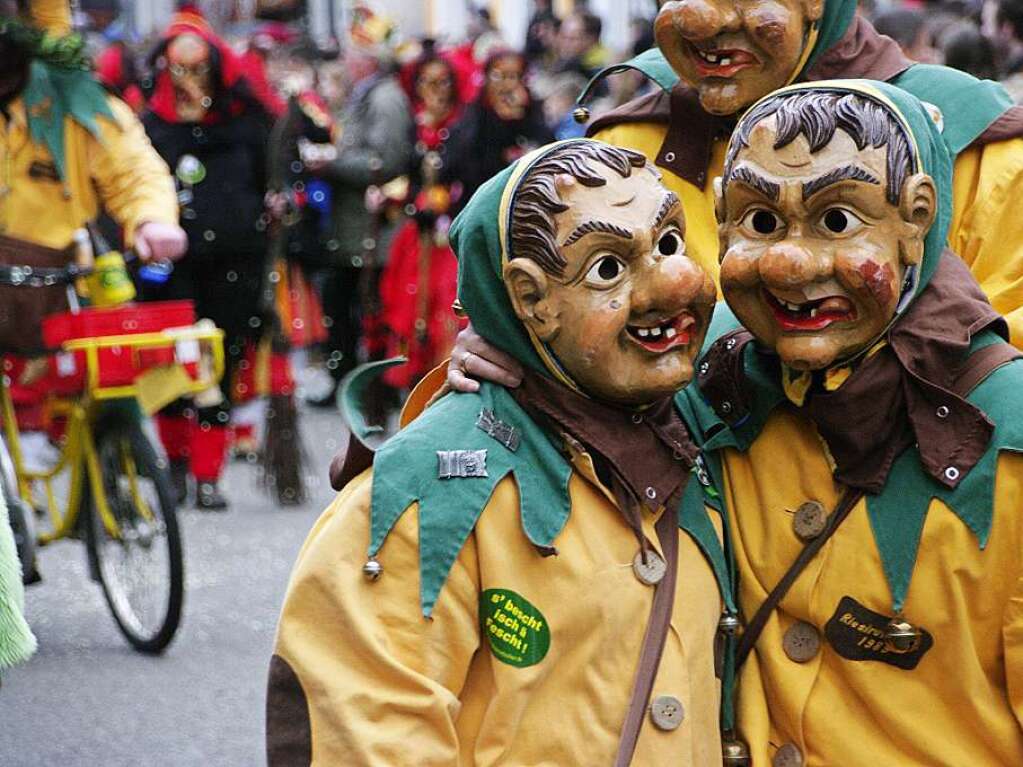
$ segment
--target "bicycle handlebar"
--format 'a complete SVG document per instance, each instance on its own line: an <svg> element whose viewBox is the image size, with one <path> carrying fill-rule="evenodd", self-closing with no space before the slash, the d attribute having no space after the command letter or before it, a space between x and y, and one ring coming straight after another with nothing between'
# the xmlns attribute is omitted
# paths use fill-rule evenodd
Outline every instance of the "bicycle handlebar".
<svg viewBox="0 0 1023 767"><path fill-rule="evenodd" d="M93 273L93 267L80 267L75 264L71 264L66 267L58 268L47 268L24 265L0 265L0 285L15 287L48 287L72 284L75 280Z"/></svg>

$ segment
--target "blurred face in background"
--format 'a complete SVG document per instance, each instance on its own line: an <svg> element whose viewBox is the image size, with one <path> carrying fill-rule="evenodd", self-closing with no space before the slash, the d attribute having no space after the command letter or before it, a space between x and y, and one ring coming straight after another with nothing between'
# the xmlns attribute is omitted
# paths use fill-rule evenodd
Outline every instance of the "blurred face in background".
<svg viewBox="0 0 1023 767"><path fill-rule="evenodd" d="M516 55L507 55L496 58L487 70L487 78L485 88L486 101L500 118L506 120L522 118L528 103L528 95L524 83L524 62Z"/></svg>
<svg viewBox="0 0 1023 767"><path fill-rule="evenodd" d="M213 88L212 64L209 44L199 36L191 34L183 34L171 40L166 51L168 68L175 92L176 107L178 116L183 121L200 121L212 106Z"/></svg>
<svg viewBox="0 0 1023 767"><path fill-rule="evenodd" d="M582 57L595 42L587 33L582 18L577 15L571 15L562 22L557 38L557 48L558 56L563 59L572 59Z"/></svg>
<svg viewBox="0 0 1023 767"><path fill-rule="evenodd" d="M451 109L455 100L454 82L450 68L443 61L435 60L427 63L420 68L416 83L416 97L423 105L427 112L437 115L443 115Z"/></svg>

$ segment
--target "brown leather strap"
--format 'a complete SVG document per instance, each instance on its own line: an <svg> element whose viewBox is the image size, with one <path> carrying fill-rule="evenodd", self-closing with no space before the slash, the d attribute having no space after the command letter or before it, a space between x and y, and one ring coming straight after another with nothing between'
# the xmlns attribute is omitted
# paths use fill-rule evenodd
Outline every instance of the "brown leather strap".
<svg viewBox="0 0 1023 767"><path fill-rule="evenodd" d="M631 763L638 738L647 710L651 693L669 629L677 580L679 533L676 515L669 509L665 509L655 526L667 568L664 577L656 586L630 702L622 729L616 758L614 763L615 767L628 767Z"/></svg>
<svg viewBox="0 0 1023 767"><path fill-rule="evenodd" d="M1023 358L1023 354L1019 350L1007 343L995 343L977 350L969 358L964 370L957 378L953 384L952 391L959 396L965 397L991 373L996 369L1016 359Z"/></svg>
<svg viewBox="0 0 1023 767"><path fill-rule="evenodd" d="M748 624L737 645L736 652L736 669L740 668L747 659L771 614L777 607L798 577L827 541L836 531L863 495L863 491L848 489L828 519L827 525L821 534L807 543L796 559L767 597ZM963 371L953 384L953 391L958 395L964 397L998 367L1023 357L1019 350L1007 343L997 343L979 349L970 356Z"/></svg>
<svg viewBox="0 0 1023 767"><path fill-rule="evenodd" d="M846 490L839 502L829 517L825 528L819 536L807 542L798 556L767 597L748 624L736 647L735 669L741 668L748 657L771 615L799 576L845 519L863 495L863 491L851 488Z"/></svg>

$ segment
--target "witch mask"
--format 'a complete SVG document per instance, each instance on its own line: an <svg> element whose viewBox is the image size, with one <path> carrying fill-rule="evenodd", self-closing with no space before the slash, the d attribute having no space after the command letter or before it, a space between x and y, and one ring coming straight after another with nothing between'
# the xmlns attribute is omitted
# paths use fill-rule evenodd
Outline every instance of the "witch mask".
<svg viewBox="0 0 1023 767"><path fill-rule="evenodd" d="M211 107L214 89L213 82L213 61L209 43L200 36L186 33L175 37L168 45L166 50L167 64L175 94L175 105L178 118L184 122L197 122L202 120Z"/></svg>
<svg viewBox="0 0 1023 767"><path fill-rule="evenodd" d="M913 289L911 268L921 263L926 235L937 214L937 195L933 179L918 169L912 136L896 114L881 101L860 93L791 90L761 101L744 116L733 136L722 179L718 183L718 214L722 247L720 278L724 297L743 325L764 345L775 350L785 365L798 370L822 370L866 351L880 339Z"/></svg>
<svg viewBox="0 0 1023 767"><path fill-rule="evenodd" d="M660 184L656 169L637 153L592 141L569 142L546 153L526 172L512 199L509 231L510 257L504 265L504 278L514 311L557 372L590 397L617 404L643 405L673 393L692 378L694 358L702 344L716 297L712 280L686 253L684 216L679 198Z"/></svg>

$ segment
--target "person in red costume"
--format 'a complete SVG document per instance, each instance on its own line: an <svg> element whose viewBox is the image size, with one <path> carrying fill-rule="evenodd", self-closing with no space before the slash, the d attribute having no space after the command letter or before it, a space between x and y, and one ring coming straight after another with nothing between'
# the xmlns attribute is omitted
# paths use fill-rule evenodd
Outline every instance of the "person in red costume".
<svg viewBox="0 0 1023 767"><path fill-rule="evenodd" d="M410 198L416 214L401 227L392 244L389 259L381 281L382 318L389 331L388 356L402 355L409 358L408 364L387 370L384 381L395 388L408 388L445 358L459 323L450 307L456 296L457 262L447 240L451 206L461 198L461 183L444 184L439 181L445 161L450 130L463 114L464 105L459 96L458 75L450 59L428 46L402 79L409 93L415 119L415 173Z"/></svg>
<svg viewBox="0 0 1023 767"><path fill-rule="evenodd" d="M235 53L214 33L198 10L186 6L176 15L152 56L155 75L143 122L154 146L175 174L183 227L188 235L189 251L163 285L144 285L143 298L150 300L192 299L200 316L211 318L225 331L226 368L219 392L206 399L197 399L194 413L178 402L161 413L157 421L171 464L179 496L186 493L189 473L196 481L196 506L202 509L224 509L228 505L218 486L226 452L231 406L231 382L247 345L257 343L268 323L273 302L264 301L268 217L264 205L267 166L266 153L270 116L248 86Z"/></svg>

